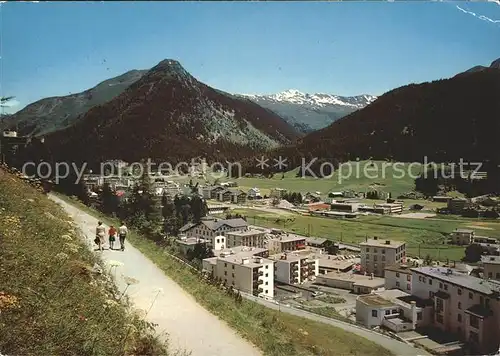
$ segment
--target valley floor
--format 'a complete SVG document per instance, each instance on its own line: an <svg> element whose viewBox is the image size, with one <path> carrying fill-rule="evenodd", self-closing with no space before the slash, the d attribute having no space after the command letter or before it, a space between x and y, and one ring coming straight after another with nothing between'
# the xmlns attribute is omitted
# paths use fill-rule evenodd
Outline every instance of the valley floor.
<svg viewBox="0 0 500 356"><path fill-rule="evenodd" d="M157 331L168 333L169 344L174 348L192 351L192 356L207 356L234 355L251 356L262 355L259 350L234 332L226 323L220 320L197 303L194 298L168 277L153 263L140 252L127 242L125 251L107 250L103 251L103 259L108 262L115 260L124 264L116 269L116 279L121 292L128 286L120 275L123 275L137 279L139 283L128 287L127 294L137 308L148 311L154 301L154 303L146 318L148 321L158 324ZM61 205L87 237L90 248L95 248L93 241L97 224L96 218L68 203L54 196L50 196L53 200Z"/></svg>

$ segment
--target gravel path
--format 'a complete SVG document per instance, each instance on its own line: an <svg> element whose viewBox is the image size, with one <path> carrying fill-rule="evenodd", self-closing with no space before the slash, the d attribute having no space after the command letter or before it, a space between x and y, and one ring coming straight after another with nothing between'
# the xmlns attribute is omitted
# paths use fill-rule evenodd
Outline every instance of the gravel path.
<svg viewBox="0 0 500 356"><path fill-rule="evenodd" d="M148 321L158 324L157 332L168 332L169 343L173 349L181 349L192 352L192 356L252 356L262 355L258 349L241 337L225 323L199 305L192 296L186 292L136 249L127 242L125 251L106 250L101 253L105 261L118 261L124 264L116 268L117 284L121 292L126 286L121 274L140 280L138 284L129 286L126 293L138 309L149 310L156 296L158 296L147 316ZM96 247L92 241L95 236L95 228L97 224L97 219L56 197L51 195L50 198L61 205L74 220L87 237L91 249ZM163 291L158 294L159 289ZM119 245L118 241L114 244Z"/></svg>

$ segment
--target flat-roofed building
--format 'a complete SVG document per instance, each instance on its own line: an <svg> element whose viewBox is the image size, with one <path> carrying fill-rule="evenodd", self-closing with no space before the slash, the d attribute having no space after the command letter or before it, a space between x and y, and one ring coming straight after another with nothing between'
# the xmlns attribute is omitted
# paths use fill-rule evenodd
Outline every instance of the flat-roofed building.
<svg viewBox="0 0 500 356"><path fill-rule="evenodd" d="M449 199L447 206L448 210L453 214L458 214L462 213L464 209L470 205L467 199L463 198L455 198L450 200Z"/></svg>
<svg viewBox="0 0 500 356"><path fill-rule="evenodd" d="M191 237L189 238L184 238L176 239L175 242L177 245L179 249L182 254L187 255L189 251L193 251L197 244L207 244L207 241L203 239Z"/></svg>
<svg viewBox="0 0 500 356"><path fill-rule="evenodd" d="M469 245L473 243L475 235L474 231L470 229L458 229L458 228L450 234L450 241L452 244L459 245Z"/></svg>
<svg viewBox="0 0 500 356"><path fill-rule="evenodd" d="M351 213L357 212L359 209L360 204L358 203L344 203L333 201L330 205L330 209L333 211Z"/></svg>
<svg viewBox="0 0 500 356"><path fill-rule="evenodd" d="M361 252L361 271L366 272L369 274L372 273L376 276L384 277L384 270L386 266L404 264L406 257L406 243L399 241L378 239L378 237L374 237L373 239L368 239L367 241L360 244Z"/></svg>
<svg viewBox="0 0 500 356"><path fill-rule="evenodd" d="M383 209L386 214L399 214L403 212L403 204L401 203L378 203L380 204L375 204L374 207L376 209Z"/></svg>
<svg viewBox="0 0 500 356"><path fill-rule="evenodd" d="M215 277L220 278L226 286L232 286L233 288L252 295L272 299L274 298L274 261L263 257L254 255L252 250L230 254L222 253L218 256L203 260L203 270L210 273Z"/></svg>
<svg viewBox="0 0 500 356"><path fill-rule="evenodd" d="M267 241L269 250L274 253L279 253L289 251L293 251L305 249L306 245L305 238L306 237L293 234L283 233L285 234L280 234L275 237L271 238Z"/></svg>
<svg viewBox="0 0 500 356"><path fill-rule="evenodd" d="M352 270L355 264L356 263L348 259L339 259L339 256L334 255L320 254L316 254L315 257L318 258L319 270L319 274L325 274L331 272L347 272Z"/></svg>
<svg viewBox="0 0 500 356"><path fill-rule="evenodd" d="M256 247L262 248L266 247L266 240L265 238L266 232L254 229L250 229L245 231L240 231L230 232L226 233L227 239L227 247L243 246Z"/></svg>
<svg viewBox="0 0 500 356"><path fill-rule="evenodd" d="M422 322L424 313L430 313L430 303L420 298L414 297L407 293L397 289L392 289L359 296L356 301L356 321L369 328L378 326L382 326L396 333L406 331L414 330Z"/></svg>
<svg viewBox="0 0 500 356"><path fill-rule="evenodd" d="M483 267L483 274L484 278L489 279L499 280L500 282L500 256L490 255L486 255L488 256L481 256L481 263Z"/></svg>
<svg viewBox="0 0 500 356"><path fill-rule="evenodd" d="M314 280L317 275L318 275L319 271L318 259L313 256L308 256L292 254L280 254L269 257L275 261L275 266L274 264L275 271L274 273L276 281L287 284L300 284L310 280Z"/></svg>
<svg viewBox="0 0 500 356"><path fill-rule="evenodd" d="M316 284L318 284L341 289L349 290L356 294L367 294L384 288L385 280L382 278L375 277L371 275L356 274L351 272L347 273L335 272L330 272L323 275L319 274L316 278Z"/></svg>
<svg viewBox="0 0 500 356"><path fill-rule="evenodd" d="M398 289L407 293L411 293L412 273L411 269L405 264L397 265L386 266L384 275L385 281L385 289Z"/></svg>

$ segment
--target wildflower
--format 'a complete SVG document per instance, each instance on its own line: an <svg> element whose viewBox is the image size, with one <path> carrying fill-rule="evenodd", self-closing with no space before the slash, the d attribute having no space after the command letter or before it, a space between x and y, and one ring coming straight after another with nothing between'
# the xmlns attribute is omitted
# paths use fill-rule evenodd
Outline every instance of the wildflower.
<svg viewBox="0 0 500 356"><path fill-rule="evenodd" d="M88 320L85 316L81 315L78 316L78 317L80 321L87 321Z"/></svg>
<svg viewBox="0 0 500 356"><path fill-rule="evenodd" d="M127 286L134 285L139 283L139 280L136 279L128 276L123 276L124 279L127 285Z"/></svg>
<svg viewBox="0 0 500 356"><path fill-rule="evenodd" d="M16 296L12 295L10 295L4 292L0 292L0 311L5 310L17 308L19 308L19 300Z"/></svg>
<svg viewBox="0 0 500 356"><path fill-rule="evenodd" d="M108 260L108 263L110 267L119 267L125 265L122 262L114 260L110 260L109 262Z"/></svg>
<svg viewBox="0 0 500 356"><path fill-rule="evenodd" d="M64 245L67 249L69 252L73 253L77 253L79 250L79 246L73 243L65 243Z"/></svg>
<svg viewBox="0 0 500 356"><path fill-rule="evenodd" d="M70 241L72 241L72 237L70 235L66 234L65 234L61 236L62 239L69 242Z"/></svg>
<svg viewBox="0 0 500 356"><path fill-rule="evenodd" d="M104 304L105 304L105 307L110 307L117 306L118 304L115 300L109 299L107 299Z"/></svg>
<svg viewBox="0 0 500 356"><path fill-rule="evenodd" d="M56 259L61 260L59 261L64 261L68 259L69 257L66 253L62 252L59 253L55 255Z"/></svg>

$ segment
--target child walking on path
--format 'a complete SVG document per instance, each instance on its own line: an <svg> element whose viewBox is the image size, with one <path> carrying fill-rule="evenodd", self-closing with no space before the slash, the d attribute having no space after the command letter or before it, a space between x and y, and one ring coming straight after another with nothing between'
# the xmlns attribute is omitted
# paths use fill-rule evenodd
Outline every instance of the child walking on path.
<svg viewBox="0 0 500 356"><path fill-rule="evenodd" d="M115 238L117 231L114 227L114 226L111 225L108 231L109 239L109 241L110 249L113 250L114 242L115 242Z"/></svg>

